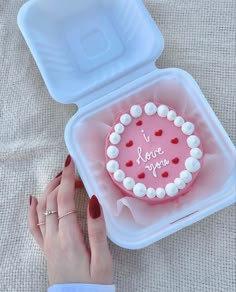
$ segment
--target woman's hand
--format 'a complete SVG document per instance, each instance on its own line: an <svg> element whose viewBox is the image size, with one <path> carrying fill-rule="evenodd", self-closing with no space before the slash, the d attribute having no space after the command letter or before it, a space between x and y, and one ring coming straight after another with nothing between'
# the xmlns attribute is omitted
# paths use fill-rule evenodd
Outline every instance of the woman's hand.
<svg viewBox="0 0 236 292"><path fill-rule="evenodd" d="M113 263L111 254L108 247L105 223L101 207L95 195L90 200L87 212L88 230L90 246L90 250L86 247L81 229L78 223L75 211L74 191L75 187L75 170L74 163L69 155L66 160L63 172L50 182L39 201L34 197L30 196L30 205L28 215L28 221L31 232L36 241L43 251L46 257L48 265L48 273L50 285L68 283L80 283L113 284ZM44 216L46 210L59 212Z"/></svg>

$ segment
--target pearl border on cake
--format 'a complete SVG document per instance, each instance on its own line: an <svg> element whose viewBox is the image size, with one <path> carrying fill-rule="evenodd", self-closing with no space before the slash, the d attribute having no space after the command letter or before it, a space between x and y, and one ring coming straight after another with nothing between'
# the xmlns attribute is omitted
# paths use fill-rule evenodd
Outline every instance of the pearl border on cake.
<svg viewBox="0 0 236 292"><path fill-rule="evenodd" d="M119 154L119 150L116 146L121 142L121 134L125 131L125 127L129 125L133 118L139 118L143 113L143 108L139 105L133 105L130 109L130 114L126 113L120 116L120 122L114 126L114 131L109 136L109 141L112 145L107 148L107 155L110 159L106 165L107 171L112 174L114 178L117 182L122 183L125 188L130 191L132 190L135 196L140 197L140 198L146 196L150 199L156 198L162 199L166 196L173 197L177 195L179 191L184 189L188 183L192 181L192 174L198 171L202 167L199 161L203 155L202 151L199 147L201 142L198 136L193 135L195 128L194 124L190 122L185 122L182 116L177 116L175 111L162 104L158 106L152 102L149 102L144 105L144 113L149 116L156 114L160 117L165 118L173 122L175 126L181 128L181 130L187 137L186 141L190 149L190 156L185 161L185 168L173 182L169 183L163 188L159 188L155 189L151 187L147 188L144 183L135 183L135 180L131 177L126 177L125 172L121 169L119 169L119 164L115 159Z"/></svg>

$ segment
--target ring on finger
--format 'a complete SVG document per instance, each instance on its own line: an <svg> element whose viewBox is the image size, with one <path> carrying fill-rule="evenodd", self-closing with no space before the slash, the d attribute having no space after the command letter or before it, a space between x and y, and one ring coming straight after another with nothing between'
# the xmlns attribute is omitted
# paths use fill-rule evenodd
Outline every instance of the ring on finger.
<svg viewBox="0 0 236 292"><path fill-rule="evenodd" d="M58 217L58 220L62 219L64 217L71 214L77 213L77 211L75 210L71 211L70 211Z"/></svg>
<svg viewBox="0 0 236 292"><path fill-rule="evenodd" d="M54 214L59 212L55 210L46 210L44 213L45 216L48 216Z"/></svg>
<svg viewBox="0 0 236 292"><path fill-rule="evenodd" d="M45 222L39 222L38 224L37 222L37 226L45 225Z"/></svg>
<svg viewBox="0 0 236 292"><path fill-rule="evenodd" d="M58 220L62 219L62 218L71 214L77 213L77 211L75 210L71 211L70 211L58 217ZM53 214L58 213L57 211L53 211L47 210L48 211L44 212L44 215L47 216ZM40 222L36 225L38 226L45 225L45 222Z"/></svg>

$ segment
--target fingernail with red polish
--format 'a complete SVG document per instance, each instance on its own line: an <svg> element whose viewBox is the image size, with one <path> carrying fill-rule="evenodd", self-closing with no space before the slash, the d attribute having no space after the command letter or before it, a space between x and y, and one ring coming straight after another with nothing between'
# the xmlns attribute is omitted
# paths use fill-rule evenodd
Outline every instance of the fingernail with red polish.
<svg viewBox="0 0 236 292"><path fill-rule="evenodd" d="M30 207L31 206L32 200L32 195L30 195L29 202Z"/></svg>
<svg viewBox="0 0 236 292"><path fill-rule="evenodd" d="M83 182L81 181L83 180L77 179L75 182L75 188L83 188L84 186Z"/></svg>
<svg viewBox="0 0 236 292"><path fill-rule="evenodd" d="M60 173L59 172L55 178L57 178L61 176L62 174L62 170Z"/></svg>
<svg viewBox="0 0 236 292"><path fill-rule="evenodd" d="M65 167L69 166L69 165L71 161L71 157L72 156L68 155L66 160L65 163Z"/></svg>
<svg viewBox="0 0 236 292"><path fill-rule="evenodd" d="M100 205L98 200L96 196L94 195L93 195L90 200L89 203L89 212L90 216L94 219L99 218L101 214Z"/></svg>

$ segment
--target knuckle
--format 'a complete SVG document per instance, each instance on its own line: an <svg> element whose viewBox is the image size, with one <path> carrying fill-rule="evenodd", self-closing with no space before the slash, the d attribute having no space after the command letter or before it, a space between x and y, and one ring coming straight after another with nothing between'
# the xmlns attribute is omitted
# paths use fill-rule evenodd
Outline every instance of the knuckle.
<svg viewBox="0 0 236 292"><path fill-rule="evenodd" d="M59 205L64 207L69 205L69 202L67 194L63 191L61 191L58 195L58 205Z"/></svg>
<svg viewBox="0 0 236 292"><path fill-rule="evenodd" d="M37 213L44 212L45 210L46 202L46 198L43 197L39 199L36 209Z"/></svg>
<svg viewBox="0 0 236 292"><path fill-rule="evenodd" d="M57 193L55 192L53 192L49 194L47 198L47 208L49 206L53 206L55 202L57 197Z"/></svg>
<svg viewBox="0 0 236 292"><path fill-rule="evenodd" d="M70 186L72 183L73 178L72 180L72 178L68 173L64 172L63 175L61 182L61 186L62 185L66 188Z"/></svg>
<svg viewBox="0 0 236 292"><path fill-rule="evenodd" d="M58 196L58 204L62 206L66 205L67 201L67 200L66 196L64 192L60 192Z"/></svg>

